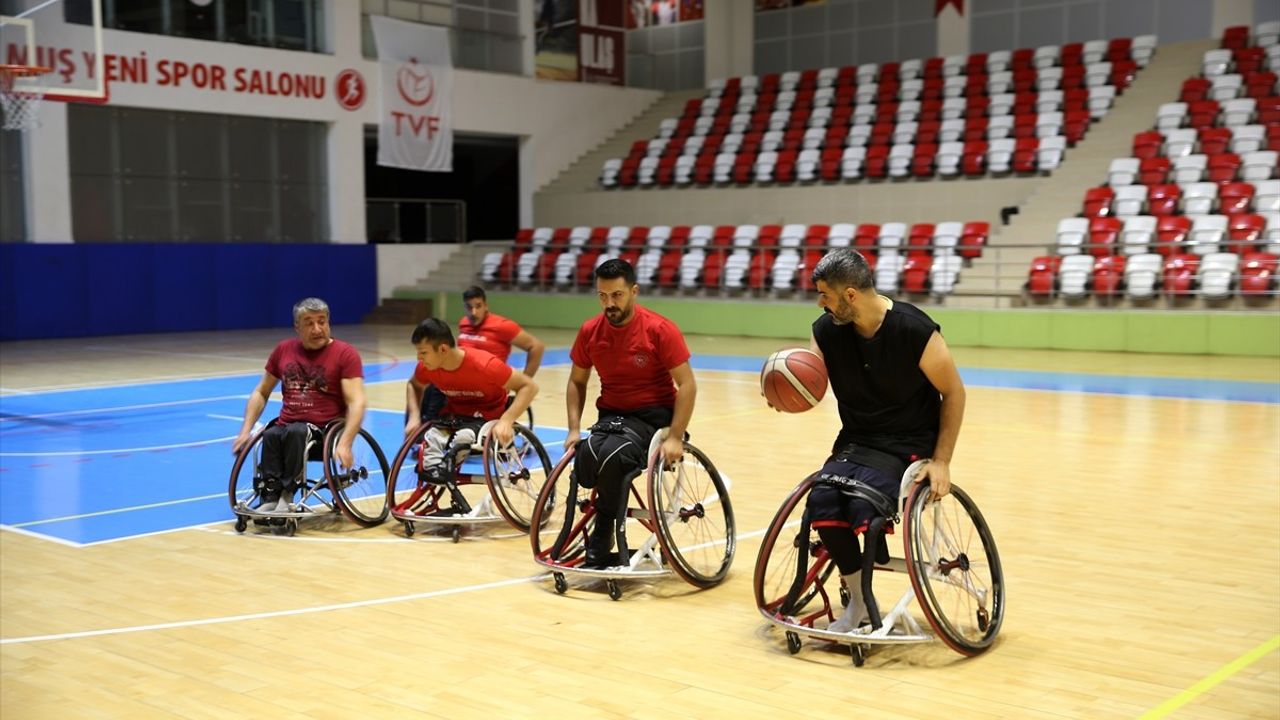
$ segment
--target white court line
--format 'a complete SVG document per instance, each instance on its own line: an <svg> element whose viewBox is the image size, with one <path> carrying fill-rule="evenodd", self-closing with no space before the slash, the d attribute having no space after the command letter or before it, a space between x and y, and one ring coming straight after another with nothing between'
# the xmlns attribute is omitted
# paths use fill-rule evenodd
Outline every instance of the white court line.
<svg viewBox="0 0 1280 720"><path fill-rule="evenodd" d="M87 631L0 639L0 645L18 644L135 633L140 632L212 625L277 617L297 616L339 610L428 599L516 585L545 579L550 573L545 573L534 576L507 579L481 584L391 597L297 609L275 611L137 626L130 626ZM762 535L767 532L767 528L735 535L738 541Z"/></svg>
<svg viewBox="0 0 1280 720"><path fill-rule="evenodd" d="M222 419L240 422L243 420L243 417L217 414L207 414L207 417L218 419Z"/></svg>
<svg viewBox="0 0 1280 720"><path fill-rule="evenodd" d="M218 438L182 443L143 447L95 450L60 451L56 452L0 452L0 457L35 457L78 456L131 453L194 447L212 444L234 440L237 436L227 436Z"/></svg>
<svg viewBox="0 0 1280 720"><path fill-rule="evenodd" d="M14 422L74 415L92 414L125 410L131 410L173 406L234 399L248 399L248 393L242 394L218 396L152 403L72 410L26 415L6 417L0 417L0 422Z"/></svg>
<svg viewBox="0 0 1280 720"><path fill-rule="evenodd" d="M295 616L340 610L427 599L521 584L545 578L546 573L535 576L510 579L475 585L431 591L420 593L298 609L275 611L166 623L57 634L0 639L0 645L18 644L123 634L149 631L202 626L279 617Z"/></svg>
<svg viewBox="0 0 1280 720"><path fill-rule="evenodd" d="M220 493L188 498L105 510L75 515L28 521L9 525L8 527L21 528L53 523L122 513L176 505L218 498L228 499L228 493Z"/></svg>
<svg viewBox="0 0 1280 720"><path fill-rule="evenodd" d="M31 391L11 388L0 387L0 393L18 395L26 395L33 394Z"/></svg>
<svg viewBox="0 0 1280 720"><path fill-rule="evenodd" d="M28 537L46 541L51 541L63 545L76 548L84 547L83 544L53 536L46 535L22 529L18 527L10 525L0 525L0 530L11 532Z"/></svg>

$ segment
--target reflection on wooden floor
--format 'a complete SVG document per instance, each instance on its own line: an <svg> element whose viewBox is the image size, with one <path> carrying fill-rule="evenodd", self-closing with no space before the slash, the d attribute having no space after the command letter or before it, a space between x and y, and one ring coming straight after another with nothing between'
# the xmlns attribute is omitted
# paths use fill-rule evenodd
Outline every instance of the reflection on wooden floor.
<svg viewBox="0 0 1280 720"><path fill-rule="evenodd" d="M224 523L76 549L14 531L0 533L0 714L7 718L637 717L1136 718L1173 700L1178 718L1280 717L1280 653L1269 651L1240 668L1228 664L1280 635L1280 405L972 387L952 477L974 496L996 534L1008 584L1008 611L997 646L979 658L964 659L940 645L875 651L864 668L853 668L846 653L809 644L795 657L755 613L750 575L760 535L790 488L821 462L838 427L833 401L801 416L777 415L763 406L751 373L701 370L692 438L730 479L740 541L731 577L718 588L698 592L677 580L624 586L624 599L612 603L602 588L576 589L561 597L538 574L523 537L474 537L455 545L441 535L405 539L390 525L362 531L342 522L311 524L294 538L237 535ZM0 347L0 398L52 388L258 372L280 331L253 331L7 344ZM1040 370L1280 382L1275 360L955 350L961 366ZM406 328L350 327L334 332L359 346L366 362L413 361ZM539 372L538 423L563 427L565 366ZM762 357L785 342L691 337L693 352ZM404 404L402 382L370 385L371 405L393 411ZM105 494L130 477L103 477L80 490ZM540 332L553 348L568 346L569 332Z"/></svg>

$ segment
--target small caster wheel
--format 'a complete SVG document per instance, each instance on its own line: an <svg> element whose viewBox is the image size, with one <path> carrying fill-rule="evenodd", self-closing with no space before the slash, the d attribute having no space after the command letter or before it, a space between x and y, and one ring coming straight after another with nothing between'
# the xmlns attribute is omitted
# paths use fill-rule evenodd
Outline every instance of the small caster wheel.
<svg viewBox="0 0 1280 720"><path fill-rule="evenodd" d="M415 533L415 527L413 523L408 521L404 521L402 522L404 533L407 538L412 538Z"/></svg>
<svg viewBox="0 0 1280 720"><path fill-rule="evenodd" d="M284 528L284 535L288 537L294 536L298 527L298 521L294 518L290 518L286 520Z"/></svg>
<svg viewBox="0 0 1280 720"><path fill-rule="evenodd" d="M979 607L976 614L977 623L980 631L986 632L990 624L990 617L988 612L985 607Z"/></svg>
<svg viewBox="0 0 1280 720"><path fill-rule="evenodd" d="M459 543L461 538L461 528L455 526L452 530L451 538L453 543Z"/></svg>
<svg viewBox="0 0 1280 720"><path fill-rule="evenodd" d="M616 601L620 599L622 595L622 592L616 580L610 579L606 581L606 583L609 596L612 600Z"/></svg>
<svg viewBox="0 0 1280 720"><path fill-rule="evenodd" d="M785 634L787 645L789 653L793 655L798 653L801 648L801 639L797 633L788 631Z"/></svg>
<svg viewBox="0 0 1280 720"><path fill-rule="evenodd" d="M855 644L851 646L852 659L853 663L856 667L861 667L865 664L867 653L867 648L865 645Z"/></svg>
<svg viewBox="0 0 1280 720"><path fill-rule="evenodd" d="M847 607L850 601L850 594L847 588L841 583L839 592L840 598L840 602L842 607Z"/></svg>
<svg viewBox="0 0 1280 720"><path fill-rule="evenodd" d="M563 573L555 572L553 575L554 586L557 593L562 595L567 592L568 586L567 581Z"/></svg>
<svg viewBox="0 0 1280 720"><path fill-rule="evenodd" d="M243 533L247 528L248 523L248 519L244 516L238 515L236 519L235 526L235 531L238 533Z"/></svg>

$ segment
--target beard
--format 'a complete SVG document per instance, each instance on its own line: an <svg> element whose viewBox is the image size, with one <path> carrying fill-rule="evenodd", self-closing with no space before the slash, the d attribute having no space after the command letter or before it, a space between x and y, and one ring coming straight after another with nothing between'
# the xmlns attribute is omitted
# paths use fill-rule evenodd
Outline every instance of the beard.
<svg viewBox="0 0 1280 720"><path fill-rule="evenodd" d="M629 320L633 313L633 307L629 306L625 308L609 308L604 311L607 321L614 326L620 326L624 324Z"/></svg>

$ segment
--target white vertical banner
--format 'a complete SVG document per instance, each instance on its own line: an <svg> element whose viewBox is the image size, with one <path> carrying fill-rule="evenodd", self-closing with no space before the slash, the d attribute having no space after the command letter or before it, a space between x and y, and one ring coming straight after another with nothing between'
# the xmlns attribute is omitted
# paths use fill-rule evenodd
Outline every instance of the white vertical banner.
<svg viewBox="0 0 1280 720"><path fill-rule="evenodd" d="M452 172L452 91L453 81L448 29L395 20L380 16L370 16L380 67L380 110L378 156L378 165L425 171Z"/></svg>

